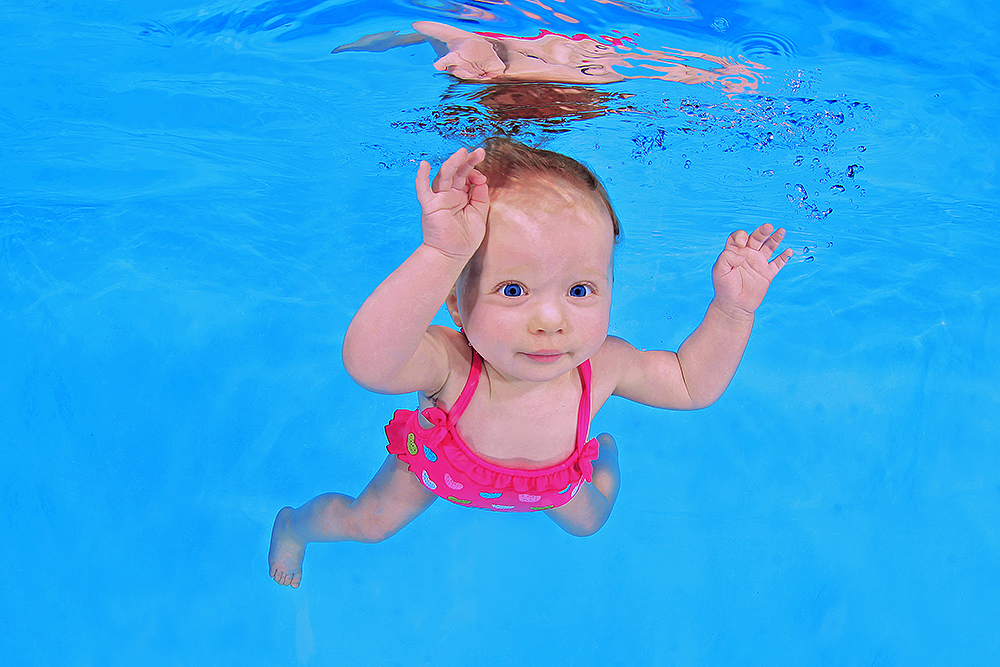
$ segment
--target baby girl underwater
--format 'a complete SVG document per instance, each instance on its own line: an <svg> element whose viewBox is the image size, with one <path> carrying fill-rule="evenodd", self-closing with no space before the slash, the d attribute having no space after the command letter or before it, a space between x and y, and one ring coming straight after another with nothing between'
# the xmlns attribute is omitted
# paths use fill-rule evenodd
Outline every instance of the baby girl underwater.
<svg viewBox="0 0 1000 667"><path fill-rule="evenodd" d="M417 393L418 410L398 410L386 428L388 456L357 499L337 492L320 495L298 508L284 507L275 518L268 557L270 575L278 584L299 587L306 545L313 542L382 542L410 523L440 496L456 504L501 512L542 512L575 537L592 535L605 525L616 499L620 482L617 443L607 432L589 439L590 419L612 395L655 407L682 410L700 409L714 403L729 385L748 342L757 309L774 278L793 254L789 249L772 258L785 232L766 223L751 233L733 231L712 270L714 296L702 321L676 351L642 351L608 333L613 280L613 254L621 230L605 189L589 169L568 156L494 138L470 153L462 147L444 162L432 183L429 163L421 161L415 186L421 209L422 243L366 300L350 323L343 345L343 362L353 379L368 390L386 394ZM430 324L443 303L458 329Z"/></svg>

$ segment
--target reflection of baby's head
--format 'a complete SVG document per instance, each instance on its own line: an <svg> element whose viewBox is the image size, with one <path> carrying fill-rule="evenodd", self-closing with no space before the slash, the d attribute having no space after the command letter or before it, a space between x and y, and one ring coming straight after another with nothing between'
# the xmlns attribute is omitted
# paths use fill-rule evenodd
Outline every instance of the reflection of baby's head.
<svg viewBox="0 0 1000 667"><path fill-rule="evenodd" d="M595 174L588 168L576 160L556 152L532 148L505 138L488 139L484 146L487 155L476 168L487 178L491 201L495 201L506 191L549 185L571 197L582 195L593 199L606 209L612 224L615 243L620 237L620 225L605 189Z"/></svg>
<svg viewBox="0 0 1000 667"><path fill-rule="evenodd" d="M519 119L584 119L598 117L612 110L611 103L628 95L597 90L589 87L539 83L493 84L474 97L482 105L490 110L494 116L500 120Z"/></svg>

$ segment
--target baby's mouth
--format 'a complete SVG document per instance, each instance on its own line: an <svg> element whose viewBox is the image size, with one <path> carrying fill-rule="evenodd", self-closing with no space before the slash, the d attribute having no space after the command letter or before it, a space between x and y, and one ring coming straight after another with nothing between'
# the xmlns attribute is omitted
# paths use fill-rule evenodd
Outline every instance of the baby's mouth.
<svg viewBox="0 0 1000 667"><path fill-rule="evenodd" d="M560 359L564 353L553 350L542 350L532 353L523 353L527 358L538 363L551 363Z"/></svg>

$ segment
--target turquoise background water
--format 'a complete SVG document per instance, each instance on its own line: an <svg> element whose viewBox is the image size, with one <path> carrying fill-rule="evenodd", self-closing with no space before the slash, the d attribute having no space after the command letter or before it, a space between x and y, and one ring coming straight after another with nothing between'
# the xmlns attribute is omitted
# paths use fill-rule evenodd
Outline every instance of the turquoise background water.
<svg viewBox="0 0 1000 667"><path fill-rule="evenodd" d="M548 3L580 23L571 24L533 2L222 2L168 2L1 2L0 53L0 497L3 506L0 652L10 664L192 665L743 664L849 665L990 664L1000 654L1000 491L997 159L998 11L987 3L738 2ZM275 511L328 490L359 492L384 457L383 424L413 398L374 396L352 385L338 357L344 329L363 298L420 240L412 180L418 159L440 160L461 144L476 144L491 126L581 158L603 177L626 230L617 259L613 332L643 347L676 347L698 322L711 296L709 269L729 231L769 221L787 227L795 256L768 294L742 366L726 396L705 411L672 414L612 400L593 424L618 436L624 487L608 526L591 539L570 538L541 516L497 516L439 504L383 545L314 545L298 592L278 587L266 575L266 543ZM336 45L423 18L517 35L554 31L637 34L638 44L749 58L767 66L757 96L727 96L716 88L634 80L603 89L634 96L612 103L622 113L552 124L498 122L472 99L479 87L456 85L432 70L430 47L330 55Z"/></svg>

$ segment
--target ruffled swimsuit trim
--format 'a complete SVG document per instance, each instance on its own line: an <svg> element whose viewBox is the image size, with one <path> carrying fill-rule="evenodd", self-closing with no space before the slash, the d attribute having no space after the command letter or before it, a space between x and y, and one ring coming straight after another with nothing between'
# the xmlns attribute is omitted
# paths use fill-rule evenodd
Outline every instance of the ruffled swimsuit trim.
<svg viewBox="0 0 1000 667"><path fill-rule="evenodd" d="M482 369L482 358L473 350L473 359L468 379L459 398L449 412L436 407L428 407L421 413L433 426L428 429L420 425L418 410L397 410L392 420L386 427L389 452L408 464L409 468L426 487L437 495L459 504L497 510L527 511L557 507L570 501L584 481L592 481L593 461L600 455L597 439L585 440L590 420L591 367L588 360L578 367L582 383L582 394L578 411L576 445L573 453L564 462L538 469L509 468L484 460L469 448L458 433L457 424L476 390Z"/></svg>

